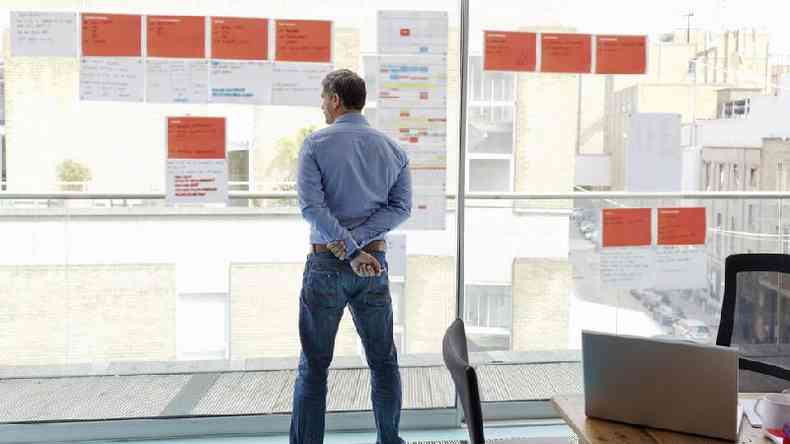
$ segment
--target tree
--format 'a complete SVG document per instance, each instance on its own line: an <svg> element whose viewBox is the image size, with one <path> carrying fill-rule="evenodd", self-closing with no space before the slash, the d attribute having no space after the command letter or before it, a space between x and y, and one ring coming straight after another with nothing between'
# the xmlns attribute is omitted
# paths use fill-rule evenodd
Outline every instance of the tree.
<svg viewBox="0 0 790 444"><path fill-rule="evenodd" d="M276 155L266 170L265 175L267 180L276 183L272 190L287 192L296 190L295 184L297 172L298 156L304 141L310 134L316 130L316 125L310 125L299 129L295 135L290 137L284 137L277 141L275 148ZM295 199L286 199L284 200L269 201L269 205L275 207L296 207L297 203Z"/></svg>
<svg viewBox="0 0 790 444"><path fill-rule="evenodd" d="M91 172L89 168L77 162L70 159L66 159L57 165L56 172L59 181L66 183L82 183L90 181L92 177ZM67 184L63 187L68 190L82 190L81 186L74 187L74 186Z"/></svg>
<svg viewBox="0 0 790 444"><path fill-rule="evenodd" d="M316 130L316 125L311 125L299 129L295 135L290 137L284 137L277 141L275 148L276 155L269 166L266 171L266 177L270 179L276 179L277 182L294 182L296 179L296 174L299 152L305 139ZM286 184L282 184L284 188L292 188Z"/></svg>

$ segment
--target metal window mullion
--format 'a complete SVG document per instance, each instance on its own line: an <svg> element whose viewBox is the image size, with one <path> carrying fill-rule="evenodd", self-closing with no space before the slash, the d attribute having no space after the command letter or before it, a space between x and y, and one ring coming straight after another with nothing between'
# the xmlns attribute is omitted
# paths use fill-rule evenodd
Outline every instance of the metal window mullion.
<svg viewBox="0 0 790 444"><path fill-rule="evenodd" d="M459 72L460 101L459 106L459 141L458 150L459 156L457 176L456 217L457 248L456 253L456 318L462 318L464 311L464 251L465 205L466 183L465 179L466 169L466 154L467 108L469 41L469 16L470 0L460 0L460 48L459 55L460 59ZM455 401L456 417L460 427L462 415L461 407L456 396Z"/></svg>

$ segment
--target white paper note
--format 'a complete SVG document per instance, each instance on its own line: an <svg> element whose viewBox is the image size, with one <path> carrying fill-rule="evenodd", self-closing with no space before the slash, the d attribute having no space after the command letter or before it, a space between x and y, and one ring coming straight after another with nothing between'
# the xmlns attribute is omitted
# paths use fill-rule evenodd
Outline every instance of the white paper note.
<svg viewBox="0 0 790 444"><path fill-rule="evenodd" d="M275 63L273 67L272 86L272 98L271 103L275 105L298 106L307 106L316 107L320 105L321 100L320 96L322 88L321 82L326 75L332 71L332 64L302 63Z"/></svg>
<svg viewBox="0 0 790 444"><path fill-rule="evenodd" d="M189 204L212 203L227 203L228 187L227 165L225 159L168 159L167 164L167 189L166 200L168 204Z"/></svg>
<svg viewBox="0 0 790 444"><path fill-rule="evenodd" d="M448 13L443 11L378 11L378 49L380 54L448 54Z"/></svg>
<svg viewBox="0 0 790 444"><path fill-rule="evenodd" d="M162 103L208 103L208 61L201 60L153 59L149 58L146 63L147 102Z"/></svg>
<svg viewBox="0 0 790 444"><path fill-rule="evenodd" d="M700 289L707 288L707 258L704 247L673 246L671 247L656 247L656 289L668 290L685 289Z"/></svg>
<svg viewBox="0 0 790 444"><path fill-rule="evenodd" d="M209 83L211 88L210 101L214 103L229 103L263 105L271 103L272 64L267 62L233 61L225 61L211 60Z"/></svg>
<svg viewBox="0 0 790 444"><path fill-rule="evenodd" d="M77 13L16 11L11 11L11 25L10 34L12 56L38 56L61 57L75 57L77 53Z"/></svg>
<svg viewBox="0 0 790 444"><path fill-rule="evenodd" d="M80 67L80 100L142 102L144 98L144 64L141 58L82 57Z"/></svg>
<svg viewBox="0 0 790 444"><path fill-rule="evenodd" d="M378 90L377 100L380 107L445 107L447 99L447 60L445 56L380 56L379 61Z"/></svg>
<svg viewBox="0 0 790 444"><path fill-rule="evenodd" d="M602 250L600 254L600 282L603 288L638 289L653 288L656 281L655 265L656 261L654 249L648 247L616 247Z"/></svg>

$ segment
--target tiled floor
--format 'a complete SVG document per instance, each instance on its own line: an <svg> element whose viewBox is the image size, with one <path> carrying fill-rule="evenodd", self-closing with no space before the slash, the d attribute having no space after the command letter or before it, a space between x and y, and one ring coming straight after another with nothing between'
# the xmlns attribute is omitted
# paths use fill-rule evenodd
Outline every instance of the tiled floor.
<svg viewBox="0 0 790 444"><path fill-rule="evenodd" d="M204 372L188 374L147 374L112 376L107 375L78 377L0 379L0 422L152 418L163 416L272 414L290 412L295 374L294 370L266 370L264 371ZM581 368L579 362L541 362L503 365L481 365L477 367L483 401L546 400L558 394L581 393ZM404 409L446 408L454 403L454 390L449 374L443 366L401 367ZM329 379L328 410L334 412L371 410L369 372L367 368L332 369Z"/></svg>

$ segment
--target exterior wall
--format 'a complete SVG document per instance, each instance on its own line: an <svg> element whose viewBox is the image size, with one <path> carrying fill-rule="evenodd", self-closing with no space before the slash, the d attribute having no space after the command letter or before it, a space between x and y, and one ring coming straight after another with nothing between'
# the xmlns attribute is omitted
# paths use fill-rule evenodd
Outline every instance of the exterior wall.
<svg viewBox="0 0 790 444"><path fill-rule="evenodd" d="M517 116L517 149L518 153L516 191L537 193L546 192L570 192L573 186L576 145L576 135L574 129L577 125L576 113L567 110L578 110L578 76L567 74L520 74L518 75Z"/></svg>
<svg viewBox="0 0 790 444"><path fill-rule="evenodd" d="M788 191L786 180L785 189L782 189L779 177L780 173L778 166L780 162L783 164L783 172L786 177L790 177L790 146L790 140L786 139L769 138L764 140L761 159L761 174L760 179L762 186L761 191Z"/></svg>
<svg viewBox="0 0 790 444"><path fill-rule="evenodd" d="M171 264L112 264L108 265L39 265L0 266L0 302L0 348L3 352L0 361L1 366L24 365L54 365L131 360L161 360L168 361L176 359L176 287L175 266Z"/></svg>
<svg viewBox="0 0 790 444"><path fill-rule="evenodd" d="M407 262L407 269L406 290L407 300L404 312L406 323L405 329L407 353L441 353L443 336L446 329L455 318L456 311L455 294L455 258L447 256L415 256L409 255Z"/></svg>
<svg viewBox="0 0 790 444"><path fill-rule="evenodd" d="M611 112L607 114L607 122L606 126L610 134L606 139L612 156L612 190L625 190L627 139L626 135L630 126L630 115L637 113L673 113L681 115L681 124L689 123L698 119L712 119L716 117L717 87L708 85L647 85L641 84L615 93L611 105Z"/></svg>
<svg viewBox="0 0 790 444"><path fill-rule="evenodd" d="M573 285L571 263L565 259L525 258L516 258L513 263L513 325L512 342L514 351L535 350L558 350L567 349L569 340L569 312L570 296Z"/></svg>

